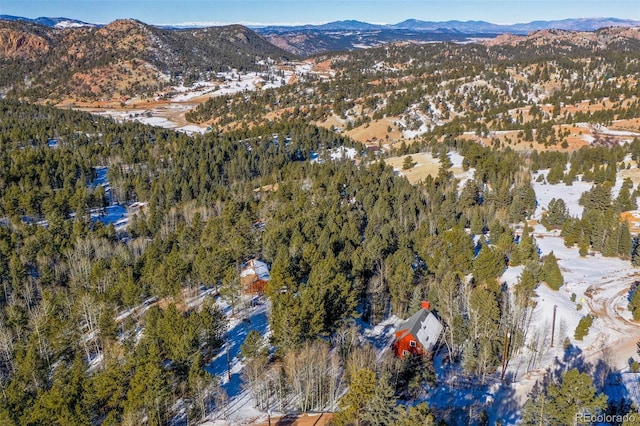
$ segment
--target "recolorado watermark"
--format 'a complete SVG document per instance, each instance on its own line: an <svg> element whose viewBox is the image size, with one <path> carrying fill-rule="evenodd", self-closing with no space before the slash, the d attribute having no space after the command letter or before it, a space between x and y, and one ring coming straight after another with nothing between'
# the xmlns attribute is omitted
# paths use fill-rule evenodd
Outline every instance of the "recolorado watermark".
<svg viewBox="0 0 640 426"><path fill-rule="evenodd" d="M606 424L621 424L625 422L633 422L637 419L640 419L640 415L636 413L630 413L622 415L602 414L592 414L587 412L585 413L577 413L574 420L576 425L595 424L605 423Z"/></svg>

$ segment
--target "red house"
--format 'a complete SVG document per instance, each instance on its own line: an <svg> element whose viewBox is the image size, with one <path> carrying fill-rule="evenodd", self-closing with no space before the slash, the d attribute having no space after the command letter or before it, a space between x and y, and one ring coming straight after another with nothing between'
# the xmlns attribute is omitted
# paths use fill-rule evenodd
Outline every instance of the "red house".
<svg viewBox="0 0 640 426"><path fill-rule="evenodd" d="M437 342L444 327L430 309L429 302L422 302L422 308L401 325L395 333L395 340L393 344L395 355L402 359L409 354L421 354L432 349Z"/></svg>

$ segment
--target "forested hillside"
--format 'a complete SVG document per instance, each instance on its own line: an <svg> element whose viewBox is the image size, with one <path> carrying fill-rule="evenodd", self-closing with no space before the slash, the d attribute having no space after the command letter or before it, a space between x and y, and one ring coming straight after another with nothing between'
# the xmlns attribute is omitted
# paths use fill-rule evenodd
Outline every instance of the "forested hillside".
<svg viewBox="0 0 640 426"><path fill-rule="evenodd" d="M234 89L214 96L186 115L209 129L196 135L44 105L14 99L67 96L72 89L90 97L112 92L110 77L98 91L78 83L79 74L94 82L96 66L149 71L148 81L133 73L132 92L153 92L161 86L156 74L206 81L220 69L256 70L281 52L241 27L166 32L135 21L117 21L101 29L59 30L18 23L3 24L0 36L41 50L16 49L0 53L6 97L0 100L0 421L6 425L183 424L233 417L246 404L263 413L324 412L338 425L489 424L507 412L509 424L571 424L578 412L635 414L630 398L606 400L605 389L615 380L604 348L608 334L638 333L640 291L625 281L613 290L584 285L589 272L568 270L567 250L593 268L615 258L613 277L631 278L640 262L640 242L628 219L637 209L640 155L640 54L636 29L606 29L587 34L551 31L479 44L392 44L369 50L322 55L298 64L279 63L283 83L274 89ZM432 352L396 357L390 345L400 322L420 310L425 300L444 328ZM247 295L241 268L250 260L264 261L271 273L262 293ZM542 306L561 305L556 346L564 357L552 359ZM624 300L624 306L594 307L600 290ZM459 404L474 399L473 411L435 397L442 390L453 389ZM520 369L541 381L522 392ZM586 356L599 361L593 379ZM414 180L407 173L434 166ZM556 250L541 251L541 239Z"/></svg>
<svg viewBox="0 0 640 426"><path fill-rule="evenodd" d="M312 74L301 75L296 84L249 94L228 95L212 98L187 115L191 121L204 122L223 128L241 124L249 117L252 122L276 115L285 119L300 118L355 135L372 133L367 128L384 128L386 132L376 131L377 139L383 143L422 137L431 141L445 136L458 137L471 133L487 142L537 149L567 149L574 145L580 130L573 127L579 123L606 125L616 119L632 119L638 117L638 85L634 77L640 72L639 33L637 29L608 28L592 33L577 33L562 31L543 31L527 37L501 37L483 44L434 43L430 44L392 44L377 48L336 55L322 55L315 58L316 63L328 66L334 74L331 80Z"/></svg>
<svg viewBox="0 0 640 426"><path fill-rule="evenodd" d="M193 303L201 288L215 288L232 307L241 300L237 267L249 258L262 257L272 266L272 278L267 288L272 355L253 351L250 358L258 384L280 361L324 348L322 363L337 363L317 394L286 387L294 402L279 402L283 407L320 410L336 401L345 383L377 379L389 398L418 396L424 383L433 383L429 358L403 367L390 355L381 364L371 363L372 348L344 338L359 333L354 318L373 325L393 314L402 317L416 310L421 300L429 299L447 327L443 340L449 362L460 364L468 375L483 377L494 373L502 361L501 341L507 329L513 334L515 348L521 345L536 286L543 281L555 289L563 284L553 259L541 260L526 224L516 237L512 224L521 224L535 209L535 194L530 185L528 170L552 166L555 156L490 149L468 142L432 146L442 163L437 175L414 187L379 160L357 166L348 160L309 163L313 153L353 143L334 133L293 120L231 133L193 137L139 124L121 124L76 112L2 101L0 149L2 323L0 331L3 388L1 416L4 424L61 424L166 422L177 415L176 406L186 406L190 416L201 416L216 399L215 379L201 367L220 351L227 319L210 296ZM547 216L548 226L562 226L569 245L574 242L630 259L632 248L630 232L617 222L604 226L608 217L626 208L621 198L614 202L605 189L612 176L603 172L600 185L584 197L584 219L568 219L560 204ZM112 195L122 202L147 201L149 208L134 216L125 233L91 219L90 210L104 206L104 188L90 185L97 166L107 166ZM614 171L623 155L638 149L636 144L614 150L584 149L570 157L576 173L599 175L599 159L611 155L609 168ZM476 176L460 187L450 172L448 149L457 149ZM497 279L508 265L526 265L514 293L506 292ZM347 410L335 419L347 423L366 414ZM398 421L420 413L399 411ZM277 143L272 134L286 135L287 143ZM277 191L254 190L277 183ZM424 409L420 419L433 418ZM401 367L404 375L389 375ZM261 398L271 398L270 389Z"/></svg>
<svg viewBox="0 0 640 426"><path fill-rule="evenodd" d="M46 27L26 22L0 21L0 65L3 70L0 80L0 90L9 96L26 98L33 101L46 99L56 103L68 97L87 100L138 96L149 97L173 84L185 80L211 79L219 72L234 69L241 71L255 71L261 69L260 61L288 59L290 54L274 46L253 31L239 25L186 30L170 30L154 27L135 20L117 20L101 28L86 27L62 29Z"/></svg>

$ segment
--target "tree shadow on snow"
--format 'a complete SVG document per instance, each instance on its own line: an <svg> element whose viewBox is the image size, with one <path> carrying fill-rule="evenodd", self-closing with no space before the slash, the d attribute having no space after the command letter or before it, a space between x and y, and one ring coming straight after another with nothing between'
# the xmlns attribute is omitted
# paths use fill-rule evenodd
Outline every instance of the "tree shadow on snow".
<svg viewBox="0 0 640 426"><path fill-rule="evenodd" d="M486 425L493 425L499 422L503 424L516 424L519 418L520 403L517 398L515 388L511 385L512 375L508 374L502 382L496 375L488 377L485 384L479 383L477 379L471 379L455 373L429 392L427 400L432 407L437 417L445 420L449 426Z"/></svg>
<svg viewBox="0 0 640 426"><path fill-rule="evenodd" d="M562 374L567 371L573 369L577 369L579 372L584 373L591 374L593 366L585 360L582 349L571 344L565 347L562 358L556 357L554 360L552 374L553 379L557 382L561 381Z"/></svg>
<svg viewBox="0 0 640 426"><path fill-rule="evenodd" d="M545 375L542 383L536 383L529 396L535 395L547 387L550 381L560 382L563 373L574 368L581 372L589 375L592 379L597 391L605 394L608 398L608 405L606 414L614 416L618 415L622 416L630 412L632 405L640 403L640 394L634 395L630 391L629 386L634 389L638 388L637 384L640 374L628 373L623 373L611 366L611 355L605 345L601 349L601 357L593 364L586 361L581 349L570 344L565 350L562 359L556 358L554 364L554 370ZM625 377L633 374L631 379Z"/></svg>
<svg viewBox="0 0 640 426"><path fill-rule="evenodd" d="M230 400L236 397L243 392L241 372L241 368L238 357L240 352L240 348L250 330L256 330L262 335L266 334L268 323L267 315L265 308L255 312L245 320L239 321L225 334L225 343L220 352L212 362L204 367L211 375L220 377L221 381L221 387L226 393Z"/></svg>

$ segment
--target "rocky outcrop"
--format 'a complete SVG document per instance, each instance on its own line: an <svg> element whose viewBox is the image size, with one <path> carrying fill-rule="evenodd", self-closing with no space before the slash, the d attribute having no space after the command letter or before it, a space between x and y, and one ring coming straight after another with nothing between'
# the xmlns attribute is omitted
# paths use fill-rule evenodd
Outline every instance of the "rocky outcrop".
<svg viewBox="0 0 640 426"><path fill-rule="evenodd" d="M45 39L39 36L10 29L0 29L0 57L5 58L27 58L34 59L39 56L46 54L50 50L50 46Z"/></svg>
<svg viewBox="0 0 640 426"><path fill-rule="evenodd" d="M240 70L260 70L262 61L269 59L277 60L291 56L248 28L238 25L200 29L171 30L153 26L132 19L122 19L101 27L87 27L51 28L27 22L0 20L0 58L3 76L0 80L0 91L10 90L12 95L20 96L27 93L30 98L56 101L70 97L93 100L99 98L147 96L167 85L167 76L187 76L199 78L211 78L217 71Z"/></svg>
<svg viewBox="0 0 640 426"><path fill-rule="evenodd" d="M640 40L640 28L611 27L592 32L586 32L562 30L541 30L532 32L525 36L521 36L509 34L503 34L493 39L482 43L488 46L518 46L524 44L531 46L536 46L555 45L562 44L566 46L576 46L594 49L606 49L614 42L627 42Z"/></svg>

